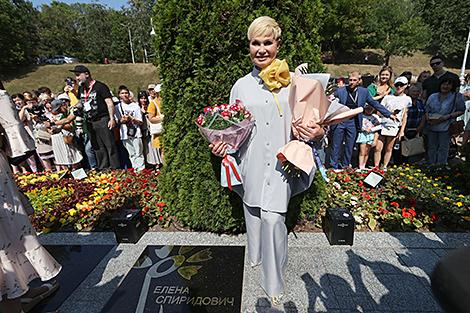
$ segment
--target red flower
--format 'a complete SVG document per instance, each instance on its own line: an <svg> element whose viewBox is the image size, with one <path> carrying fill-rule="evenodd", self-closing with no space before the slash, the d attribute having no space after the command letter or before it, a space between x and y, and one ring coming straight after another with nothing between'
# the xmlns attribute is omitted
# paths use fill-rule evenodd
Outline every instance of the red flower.
<svg viewBox="0 0 470 313"><path fill-rule="evenodd" d="M405 218L412 218L412 214L408 212L406 208L403 208L402 211L402 216Z"/></svg>
<svg viewBox="0 0 470 313"><path fill-rule="evenodd" d="M396 202L391 202L390 205L396 208L400 207L398 206L400 205Z"/></svg>
<svg viewBox="0 0 470 313"><path fill-rule="evenodd" d="M350 177L349 176L345 176L347 177L344 179L344 182L349 182L350 181Z"/></svg>
<svg viewBox="0 0 470 313"><path fill-rule="evenodd" d="M203 109L204 113L208 113L212 111L212 107L208 106L207 106Z"/></svg>
<svg viewBox="0 0 470 313"><path fill-rule="evenodd" d="M128 177L127 176L126 181L127 183L131 183L132 181L132 179Z"/></svg>
<svg viewBox="0 0 470 313"><path fill-rule="evenodd" d="M438 214L433 212L431 215L431 218L433 222L437 222L440 218Z"/></svg>
<svg viewBox="0 0 470 313"><path fill-rule="evenodd" d="M408 211L412 216L413 217L417 216L416 215L416 213L414 209L409 209Z"/></svg>
<svg viewBox="0 0 470 313"><path fill-rule="evenodd" d="M204 121L204 117L201 115L199 115L196 120L196 122L198 125L202 125Z"/></svg>
<svg viewBox="0 0 470 313"><path fill-rule="evenodd" d="M164 202L160 202L156 205L161 208L162 208L166 206L166 203Z"/></svg>
<svg viewBox="0 0 470 313"><path fill-rule="evenodd" d="M362 187L364 185L363 181L359 181L358 186Z"/></svg>
<svg viewBox="0 0 470 313"><path fill-rule="evenodd" d="M379 208L379 213L383 215L389 214L389 211L385 209L381 208Z"/></svg>
<svg viewBox="0 0 470 313"><path fill-rule="evenodd" d="M159 216L159 221L162 221L163 220L163 216Z"/></svg>

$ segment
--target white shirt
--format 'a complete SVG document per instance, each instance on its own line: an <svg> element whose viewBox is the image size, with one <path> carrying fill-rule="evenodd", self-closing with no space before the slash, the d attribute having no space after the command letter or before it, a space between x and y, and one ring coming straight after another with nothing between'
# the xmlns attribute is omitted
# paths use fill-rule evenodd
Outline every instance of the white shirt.
<svg viewBox="0 0 470 313"><path fill-rule="evenodd" d="M400 111L396 114L399 122L397 126L400 126L403 118L404 113L407 109L408 108L412 106L412 100L409 96L405 95L401 96L390 95L386 95L383 99L381 103L383 106L391 112L394 113L395 109Z"/></svg>
<svg viewBox="0 0 470 313"><path fill-rule="evenodd" d="M141 110L139 106L136 102L132 102L128 104L124 103L125 102L121 102L115 106L115 116L118 121L120 121L123 115L128 115L142 122L142 114ZM123 123L120 126L120 136L121 140L125 140L129 138L127 134L128 128L127 124ZM139 125L132 124L136 127L136 133L135 138L142 138L142 133Z"/></svg>

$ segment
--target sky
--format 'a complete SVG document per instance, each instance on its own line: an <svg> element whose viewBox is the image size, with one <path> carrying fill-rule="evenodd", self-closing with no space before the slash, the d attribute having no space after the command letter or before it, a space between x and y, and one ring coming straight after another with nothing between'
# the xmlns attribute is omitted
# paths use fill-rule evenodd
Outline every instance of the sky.
<svg viewBox="0 0 470 313"><path fill-rule="evenodd" d="M78 3L76 2L83 3L97 3L105 5L111 7L115 9L119 9L123 6L127 6L127 0L104 0L100 1L92 0L60 0L60 2L69 3ZM35 7L39 7L43 4L49 4L53 1L39 0L30 0L33 4Z"/></svg>

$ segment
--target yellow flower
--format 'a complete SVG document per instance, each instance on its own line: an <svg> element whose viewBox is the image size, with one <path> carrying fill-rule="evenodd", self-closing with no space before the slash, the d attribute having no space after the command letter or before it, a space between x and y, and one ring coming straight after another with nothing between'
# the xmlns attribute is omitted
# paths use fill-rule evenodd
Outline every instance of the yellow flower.
<svg viewBox="0 0 470 313"><path fill-rule="evenodd" d="M418 184L417 186L418 188L421 187L421 184Z"/></svg>
<svg viewBox="0 0 470 313"><path fill-rule="evenodd" d="M459 207L461 207L463 205L462 202L460 202L460 201L455 204Z"/></svg>
<svg viewBox="0 0 470 313"><path fill-rule="evenodd" d="M432 197L436 197L436 195L435 194L431 194Z"/></svg>
<svg viewBox="0 0 470 313"><path fill-rule="evenodd" d="M436 183L434 183L433 186L436 187L439 185Z"/></svg>
<svg viewBox="0 0 470 313"><path fill-rule="evenodd" d="M68 211L68 212L70 216L74 216L77 212L75 209L71 209L69 210Z"/></svg>
<svg viewBox="0 0 470 313"><path fill-rule="evenodd" d="M429 183L432 181L429 179L426 181Z"/></svg>
<svg viewBox="0 0 470 313"><path fill-rule="evenodd" d="M458 196L459 198L463 198L465 197L461 194L459 194Z"/></svg>
<svg viewBox="0 0 470 313"><path fill-rule="evenodd" d="M408 171L411 169L408 167L406 167L405 170Z"/></svg>
<svg viewBox="0 0 470 313"><path fill-rule="evenodd" d="M445 187L448 189L446 190L451 190L453 188L450 186Z"/></svg>
<svg viewBox="0 0 470 313"><path fill-rule="evenodd" d="M400 172L399 174L400 176L404 176L406 175L402 172Z"/></svg>
<svg viewBox="0 0 470 313"><path fill-rule="evenodd" d="M444 197L443 200L447 200L446 201L450 199L448 197Z"/></svg>

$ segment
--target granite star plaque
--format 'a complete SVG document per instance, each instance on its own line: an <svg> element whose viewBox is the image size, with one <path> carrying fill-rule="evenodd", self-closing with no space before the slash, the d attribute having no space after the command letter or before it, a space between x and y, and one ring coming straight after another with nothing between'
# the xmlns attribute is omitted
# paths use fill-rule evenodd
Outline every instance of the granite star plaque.
<svg viewBox="0 0 470 313"><path fill-rule="evenodd" d="M244 263L244 246L148 246L141 255L106 305L101 313L145 313L149 312L158 313L195 313L202 312L213 313L218 312L239 313L241 309L241 299Z"/></svg>

